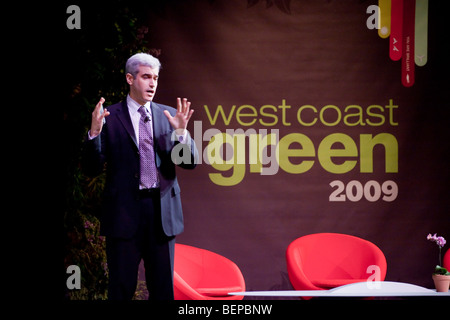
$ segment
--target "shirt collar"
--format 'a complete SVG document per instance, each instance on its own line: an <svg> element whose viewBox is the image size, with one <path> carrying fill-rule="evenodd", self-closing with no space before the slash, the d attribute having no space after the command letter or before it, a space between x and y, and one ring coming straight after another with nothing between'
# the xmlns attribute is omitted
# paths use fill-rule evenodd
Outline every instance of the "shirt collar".
<svg viewBox="0 0 450 320"><path fill-rule="evenodd" d="M129 94L128 93L126 102L127 100L128 109L129 107L132 111L137 113L141 105L135 101L135 100L131 98ZM150 106L151 102L149 101L144 105L148 112L151 114L151 111Z"/></svg>

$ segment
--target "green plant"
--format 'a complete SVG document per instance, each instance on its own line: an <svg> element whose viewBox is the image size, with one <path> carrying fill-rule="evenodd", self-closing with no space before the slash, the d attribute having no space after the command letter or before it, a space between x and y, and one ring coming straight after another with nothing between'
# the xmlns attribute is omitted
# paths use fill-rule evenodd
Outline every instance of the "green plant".
<svg viewBox="0 0 450 320"><path fill-rule="evenodd" d="M75 226L72 230L68 232L68 237L71 239L70 244L70 255L66 257L66 265L74 264L80 266L81 272L81 278L82 286L80 290L73 290L69 298L78 300L85 299L91 300L104 299L107 297L108 271L105 253L105 238L99 235L99 225L98 220L94 217L90 217L91 221L84 215L80 215L80 220L85 222L82 230Z"/></svg>
<svg viewBox="0 0 450 320"><path fill-rule="evenodd" d="M437 265L436 266L433 274L442 275L450 275L450 272L445 268L441 266L442 264L442 258L441 251L442 247L446 244L446 239L441 236L437 236L437 234L432 235L428 233L427 239L437 244L439 248L439 264Z"/></svg>

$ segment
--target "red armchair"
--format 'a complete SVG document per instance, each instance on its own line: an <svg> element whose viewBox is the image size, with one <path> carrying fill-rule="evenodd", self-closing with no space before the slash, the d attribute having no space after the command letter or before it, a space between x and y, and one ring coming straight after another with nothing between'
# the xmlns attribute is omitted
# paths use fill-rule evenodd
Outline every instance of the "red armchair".
<svg viewBox="0 0 450 320"><path fill-rule="evenodd" d="M352 283L366 281L371 276L373 271L368 272L368 267L374 265L379 267L380 276L379 280L384 281L387 269L387 265L385 257L383 253L377 246L370 242L354 236L334 233L318 233L301 237L293 241L288 247L286 252L287 266L289 278L291 283L296 290L324 290Z"/></svg>
<svg viewBox="0 0 450 320"><path fill-rule="evenodd" d="M175 300L242 300L244 296L231 296L227 294L230 292L240 292L245 291L245 282L242 273L235 263L228 259L211 251L181 244L175 244L174 279L174 294Z"/></svg>
<svg viewBox="0 0 450 320"><path fill-rule="evenodd" d="M447 249L447 250L444 256L443 261L443 267L447 269L449 272L450 270L450 249Z"/></svg>

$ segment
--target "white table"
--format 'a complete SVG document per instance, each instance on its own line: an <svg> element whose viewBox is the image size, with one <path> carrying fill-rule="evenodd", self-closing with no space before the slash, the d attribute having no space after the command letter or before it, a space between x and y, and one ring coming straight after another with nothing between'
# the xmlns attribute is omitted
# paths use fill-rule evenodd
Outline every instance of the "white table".
<svg viewBox="0 0 450 320"><path fill-rule="evenodd" d="M419 296L450 297L450 292L437 292L434 290L411 284L398 282L384 281L371 281L369 282L362 282L345 285L328 290L297 290L275 291L258 291L232 292L228 295L254 296L275 297L398 297Z"/></svg>

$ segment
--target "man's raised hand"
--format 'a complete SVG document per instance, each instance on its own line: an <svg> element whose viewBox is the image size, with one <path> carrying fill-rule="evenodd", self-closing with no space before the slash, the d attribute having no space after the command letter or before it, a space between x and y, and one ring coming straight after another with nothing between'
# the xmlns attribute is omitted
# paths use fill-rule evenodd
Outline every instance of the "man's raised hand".
<svg viewBox="0 0 450 320"><path fill-rule="evenodd" d="M168 119L172 127L176 130L177 134L182 135L187 127L189 120L193 114L194 110L190 110L191 103L186 98L180 99L182 98L177 98L177 110L176 115L172 117L169 111L165 110L164 113Z"/></svg>
<svg viewBox="0 0 450 320"><path fill-rule="evenodd" d="M103 106L102 108L102 106L105 101L106 100L102 97L101 97L94 110L92 114L91 127L89 132L91 137L95 137L99 135L101 133L103 125L104 119L105 117L109 116L110 112L105 108L102 113Z"/></svg>

